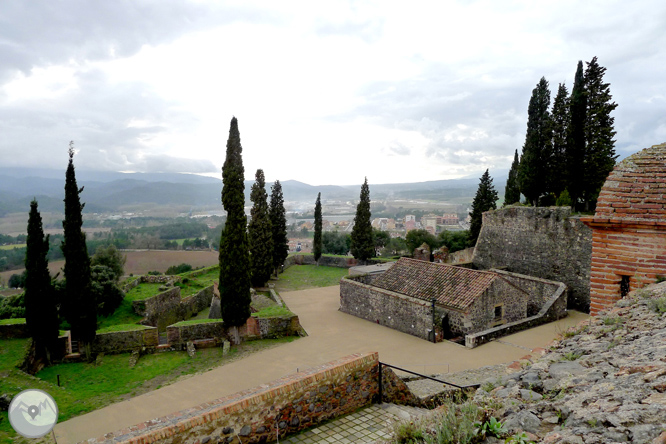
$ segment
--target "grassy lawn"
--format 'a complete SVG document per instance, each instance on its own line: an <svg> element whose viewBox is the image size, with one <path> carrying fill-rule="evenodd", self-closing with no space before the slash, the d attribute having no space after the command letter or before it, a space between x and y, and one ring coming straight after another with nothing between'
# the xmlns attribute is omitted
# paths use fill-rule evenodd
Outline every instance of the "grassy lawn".
<svg viewBox="0 0 666 444"><path fill-rule="evenodd" d="M262 318L277 317L290 316L290 317L295 315L291 311L284 307L279 305L274 305L267 307L263 308L257 312L252 314L253 317Z"/></svg>
<svg viewBox="0 0 666 444"><path fill-rule="evenodd" d="M138 324L116 324L114 325L109 325L97 330L97 334L105 333L122 331L143 330L150 327Z"/></svg>
<svg viewBox="0 0 666 444"><path fill-rule="evenodd" d="M101 364L90 363L74 363L60 364L41 370L34 379L14 367L21 362L28 340L0 340L0 393L16 394L25 388L36 388L41 389L52 395L58 405L60 422L134 396L151 391L177 381L181 376L202 372L244 357L252 353L293 341L296 337L278 339L253 341L232 347L228 355L223 357L222 348L211 348L198 350L194 358L189 358L186 352L157 353L143 356L134 368L129 367L129 354L107 355L102 358ZM7 413L3 411L0 415L0 443L9 444L16 436L9 423ZM60 375L61 387L57 386L57 375Z"/></svg>
<svg viewBox="0 0 666 444"><path fill-rule="evenodd" d="M162 292L158 289L165 284L155 283L140 283L139 285L133 288L125 294L125 299L131 301L140 300L144 300L154 296Z"/></svg>
<svg viewBox="0 0 666 444"><path fill-rule="evenodd" d="M205 288L209 287L219 280L219 266L209 267L205 273L197 276L193 276L191 275L202 271L200 270L181 274L184 282L177 283L175 284L181 288L181 297L186 297L197 293Z"/></svg>
<svg viewBox="0 0 666 444"><path fill-rule="evenodd" d="M300 290L310 288L338 285L341 278L348 274L348 269L344 268L322 266L310 265L292 265L286 269L284 273L280 274L277 282L273 281L278 292Z"/></svg>
<svg viewBox="0 0 666 444"><path fill-rule="evenodd" d="M25 318L12 318L10 319L4 319L0 320L0 325L10 325L23 324L27 323Z"/></svg>

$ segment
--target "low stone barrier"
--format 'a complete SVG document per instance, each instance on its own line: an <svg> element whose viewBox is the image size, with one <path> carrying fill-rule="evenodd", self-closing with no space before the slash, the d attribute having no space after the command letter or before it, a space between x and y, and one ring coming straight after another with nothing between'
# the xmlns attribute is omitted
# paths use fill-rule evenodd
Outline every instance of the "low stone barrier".
<svg viewBox="0 0 666 444"><path fill-rule="evenodd" d="M292 316L274 317L264 318L250 317L247 322L244 328L241 329L241 335L249 340L254 339L270 339L291 336L297 336L302 328L300 324L298 316Z"/></svg>
<svg viewBox="0 0 666 444"><path fill-rule="evenodd" d="M185 349L187 342L204 339L215 339L217 344L228 339L228 334L226 329L222 320L215 322L205 322L193 324L180 325L176 324L167 327L167 335L169 345L177 349Z"/></svg>
<svg viewBox="0 0 666 444"><path fill-rule="evenodd" d="M139 315L144 317L142 324L158 327L162 332L168 326L180 321L188 319L210 306L213 296L213 285L205 288L196 294L185 298L181 298L181 291L180 287L174 287L164 292L145 300L133 301L133 309Z"/></svg>
<svg viewBox="0 0 666 444"><path fill-rule="evenodd" d="M158 333L158 329L154 327L146 327L139 330L135 330L112 332L97 334L92 346L93 353L99 353L112 354L130 352L137 349L145 348L151 348L155 347L159 344Z"/></svg>
<svg viewBox="0 0 666 444"><path fill-rule="evenodd" d="M352 355L323 365L305 370L239 393L202 404L198 406L87 441L89 443L137 443L147 444L156 442L170 444L216 443L221 442L232 444L243 443L274 442L278 435L282 438L338 416L352 412L371 403L378 393L378 353L365 353ZM384 386L384 400L401 402L414 399L402 381L388 368L382 371Z"/></svg>
<svg viewBox="0 0 666 444"><path fill-rule="evenodd" d="M28 330L27 325L24 321L23 323L11 324L0 324L0 339L26 338L30 336Z"/></svg>

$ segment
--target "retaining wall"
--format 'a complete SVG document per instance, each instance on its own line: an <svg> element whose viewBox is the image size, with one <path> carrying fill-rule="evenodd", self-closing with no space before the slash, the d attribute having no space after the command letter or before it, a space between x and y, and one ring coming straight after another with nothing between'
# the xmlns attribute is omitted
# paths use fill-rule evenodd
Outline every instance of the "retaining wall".
<svg viewBox="0 0 666 444"><path fill-rule="evenodd" d="M209 322L197 324L181 325L183 326L172 325L167 327L167 335L169 345L177 349L184 349L188 342L203 339L215 339L219 343L230 338L222 320L215 322Z"/></svg>
<svg viewBox="0 0 666 444"><path fill-rule="evenodd" d="M213 296L214 290L214 286L209 286L196 294L185 298L181 298L181 289L178 287L174 287L164 292L150 298L138 301L133 301L133 309L139 315L144 317L142 324L156 327L161 331L165 331L168 326L180 321L188 319L210 306Z"/></svg>
<svg viewBox="0 0 666 444"><path fill-rule="evenodd" d="M378 353L365 353L353 355L276 380L252 389L219 399L161 418L156 419L88 441L88 443L136 443L147 444L156 442L168 444L223 443L233 444L274 442L278 434L282 438L338 416L352 412L371 403L378 393ZM416 400L390 369L384 369L382 373L384 384L384 400L401 403Z"/></svg>
<svg viewBox="0 0 666 444"><path fill-rule="evenodd" d="M102 353L109 354L130 352L137 349L155 347L159 344L158 335L158 329L154 327L145 327L144 329L127 331L112 332L97 334L93 343L92 348L93 353Z"/></svg>
<svg viewBox="0 0 666 444"><path fill-rule="evenodd" d="M483 223L473 257L473 264L479 269L502 268L509 271L550 280L562 282L569 288L568 302L570 307L589 313L590 299L590 269L592 249L592 230L575 217L571 217L570 207L510 207L483 213Z"/></svg>
<svg viewBox="0 0 666 444"><path fill-rule="evenodd" d="M360 265L368 265L382 263L384 262L382 261L374 259L370 259L363 263L356 260L353 256L345 257L338 257L324 256L320 256L319 265L343 268L348 268ZM292 265L315 265L317 264L312 254L298 254L296 255L288 256L284 263L285 269Z"/></svg>
<svg viewBox="0 0 666 444"><path fill-rule="evenodd" d="M30 336L26 323L19 324L0 324L0 339L26 338Z"/></svg>

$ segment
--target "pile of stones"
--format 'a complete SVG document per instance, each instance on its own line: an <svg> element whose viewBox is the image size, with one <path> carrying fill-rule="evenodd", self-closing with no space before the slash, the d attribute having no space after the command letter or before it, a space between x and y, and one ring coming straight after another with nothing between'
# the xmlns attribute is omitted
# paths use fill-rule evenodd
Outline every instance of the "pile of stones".
<svg viewBox="0 0 666 444"><path fill-rule="evenodd" d="M551 346L548 353L514 373L486 380L475 393L476 403L493 406L496 415L512 434L523 433L533 442L555 444L574 443L578 444L641 443L666 443L666 282L635 291L617 303L615 307L563 334L563 338Z"/></svg>

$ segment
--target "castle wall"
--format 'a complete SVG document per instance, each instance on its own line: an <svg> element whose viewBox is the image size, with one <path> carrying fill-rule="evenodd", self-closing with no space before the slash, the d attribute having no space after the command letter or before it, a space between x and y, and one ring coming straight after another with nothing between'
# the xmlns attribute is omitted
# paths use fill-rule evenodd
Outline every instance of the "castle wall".
<svg viewBox="0 0 666 444"><path fill-rule="evenodd" d="M571 214L570 207L525 207L512 206L484 213L482 228L478 239L473 258L474 265L480 269L498 268L513 272L550 280L562 282L569 288L568 301L569 307L588 312L590 304L590 271L592 244L592 230Z"/></svg>

